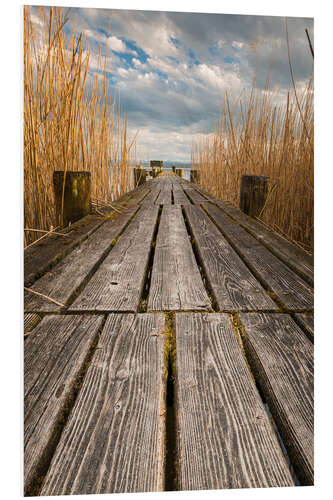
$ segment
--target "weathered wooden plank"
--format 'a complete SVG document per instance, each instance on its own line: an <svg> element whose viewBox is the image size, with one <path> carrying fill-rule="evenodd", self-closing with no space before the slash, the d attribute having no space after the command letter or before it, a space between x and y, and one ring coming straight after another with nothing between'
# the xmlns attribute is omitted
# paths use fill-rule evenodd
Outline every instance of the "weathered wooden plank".
<svg viewBox="0 0 333 500"><path fill-rule="evenodd" d="M30 287L36 280L48 270L52 268L60 260L71 252L74 248L88 237L104 223L107 219L99 215L93 215L91 214L84 217L70 226L60 231L68 236L64 236L51 235L42 240L24 251L24 283L26 287ZM131 206L143 201L149 191L148 187L141 187L127 193L114 202L114 206L121 205ZM107 215L113 212L111 209L102 211Z"/></svg>
<svg viewBox="0 0 333 500"><path fill-rule="evenodd" d="M157 180L160 184L166 186L170 186L172 184L172 180L171 180L170 176L166 175L161 175L163 176L159 176Z"/></svg>
<svg viewBox="0 0 333 500"><path fill-rule="evenodd" d="M143 195L146 195L147 191L149 192L152 186L151 181L147 181L146 183L132 189L132 190L125 193L119 197L116 201L127 201L132 200L138 202L141 200Z"/></svg>
<svg viewBox="0 0 333 500"><path fill-rule="evenodd" d="M196 204L200 204L204 202L207 202L207 200L197 189L189 188L191 187L184 186L184 189L186 193L195 205Z"/></svg>
<svg viewBox="0 0 333 500"><path fill-rule="evenodd" d="M41 316L37 314L33 313L28 313L24 314L24 335L25 335L32 331L33 329L41 319Z"/></svg>
<svg viewBox="0 0 333 500"><path fill-rule="evenodd" d="M180 204L182 205L191 204L190 200L189 200L185 194L183 189L179 186L176 183L173 188L173 192L174 204Z"/></svg>
<svg viewBox="0 0 333 500"><path fill-rule="evenodd" d="M28 248L24 252L24 283L27 288L44 273L54 265L62 258L69 253L79 244L90 235L104 223L106 219L100 216L94 215L88 215L73 224L69 227L62 230L61 232L67 234L64 236L50 235L34 245Z"/></svg>
<svg viewBox="0 0 333 500"><path fill-rule="evenodd" d="M292 463L302 483L309 485L313 484L314 473L313 464L313 437L314 433L313 418L313 345L289 315L283 314L274 315L264 314L241 314L240 318L244 328L245 344L256 380L260 387L274 417L291 458Z"/></svg>
<svg viewBox="0 0 333 500"><path fill-rule="evenodd" d="M148 184L146 182L146 186L142 185L125 198L123 201L127 201L129 205L133 205L142 202L150 192L151 190Z"/></svg>
<svg viewBox="0 0 333 500"><path fill-rule="evenodd" d="M74 250L49 272L42 277L31 287L33 291L48 296L57 302L66 306L71 302L77 292L109 251L117 238L137 209L132 208L123 213L115 215L79 246ZM28 291L25 294L25 311L63 311L64 308L49 300Z"/></svg>
<svg viewBox="0 0 333 500"><path fill-rule="evenodd" d="M310 338L313 340L314 336L314 315L311 313L295 313L295 315L296 319L299 323L307 332Z"/></svg>
<svg viewBox="0 0 333 500"><path fill-rule="evenodd" d="M214 294L219 310L243 311L258 310L276 310L279 308L266 293L260 284L251 273L247 267L225 239L215 225L203 211L200 207L191 205L186 205L184 209L195 240L199 255L210 286Z"/></svg>
<svg viewBox="0 0 333 500"><path fill-rule="evenodd" d="M280 303L290 310L305 309L313 309L313 292L308 284L264 246L244 229L227 216L216 206L209 203L204 206L208 213L213 219L225 237L233 246L251 269L264 285L267 288L276 295Z"/></svg>
<svg viewBox="0 0 333 500"><path fill-rule="evenodd" d="M171 194L172 190L171 185L166 185L166 183L164 183L164 185L160 192L158 197L155 202L155 204L160 205L171 205Z"/></svg>
<svg viewBox="0 0 333 500"><path fill-rule="evenodd" d="M290 486L294 484L282 452L235 336L228 316L223 314L209 314L188 313L176 315L176 391L178 435L179 489L184 490L267 487L280 486Z"/></svg>
<svg viewBox="0 0 333 500"><path fill-rule="evenodd" d="M114 247L78 297L69 308L70 311L137 311L144 282L145 274L148 263L152 240L159 208L156 204L149 206L142 206L125 230Z"/></svg>
<svg viewBox="0 0 333 500"><path fill-rule="evenodd" d="M235 208L231 204L223 202L215 202L219 207L238 222L250 232L255 238L259 240L273 252L278 257L286 264L301 276L308 283L313 287L314 279L314 274L313 257L304 251L298 246L293 244L274 231L271 231L257 220L251 218L242 213L239 209Z"/></svg>
<svg viewBox="0 0 333 500"><path fill-rule="evenodd" d="M188 236L181 209L179 205L165 205L163 209L157 237L149 296L148 305L148 310L207 310L211 308L211 304L204 287Z"/></svg>
<svg viewBox="0 0 333 500"><path fill-rule="evenodd" d="M74 381L78 375L102 321L102 317L79 315L81 316L47 316L41 321L32 334L27 337L24 346L24 481L26 489L36 473L38 473L39 463L45 459L44 453L47 452L56 437L56 428L60 413L72 390Z"/></svg>
<svg viewBox="0 0 333 500"><path fill-rule="evenodd" d="M161 189L159 185L157 184L156 186L155 183L157 181L152 181L154 182L154 186L152 188L150 193L143 199L142 203L143 205L147 205L154 204L159 194Z"/></svg>
<svg viewBox="0 0 333 500"><path fill-rule="evenodd" d="M67 425L64 430L41 491L41 495L89 494L124 492L162 491L164 483L165 381L165 360L164 349L166 336L161 334L164 328L164 318L162 314L147 314L141 315L120 314L109 315L100 338L97 349L84 381Z"/></svg>

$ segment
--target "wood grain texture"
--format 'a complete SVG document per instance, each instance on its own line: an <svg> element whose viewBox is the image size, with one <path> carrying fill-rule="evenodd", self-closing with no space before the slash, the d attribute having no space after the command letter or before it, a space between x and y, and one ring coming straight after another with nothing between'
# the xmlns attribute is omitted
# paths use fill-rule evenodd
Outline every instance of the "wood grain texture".
<svg viewBox="0 0 333 500"><path fill-rule="evenodd" d="M255 238L259 240L265 245L279 258L312 286L314 283L314 272L313 257L296 245L290 242L274 231L271 231L257 220L251 218L242 213L239 209L235 208L231 204L219 201L220 202L214 202L224 211L238 222L250 232Z"/></svg>
<svg viewBox="0 0 333 500"><path fill-rule="evenodd" d="M27 337L24 346L24 478L25 488L27 488L35 473L38 465L53 438L59 414L71 392L73 384L81 368L101 324L102 318L94 316L46 316L36 327L33 333Z"/></svg>
<svg viewBox="0 0 333 500"><path fill-rule="evenodd" d="M168 186L164 186L161 190L155 202L155 204L160 205L171 205L171 198L172 186L170 185Z"/></svg>
<svg viewBox="0 0 333 500"><path fill-rule="evenodd" d="M249 267L264 285L264 286L275 294L280 302L289 310L306 309L313 309L313 292L308 284L304 281L293 271L257 240L214 205L206 204L205 208L207 212L213 219L223 234L238 252Z"/></svg>
<svg viewBox="0 0 333 500"><path fill-rule="evenodd" d="M218 202L222 201L220 200L215 196L210 193L201 187L195 186L195 189L201 193L206 199L206 203L208 199L209 200L215 203L215 202L220 201Z"/></svg>
<svg viewBox="0 0 333 500"><path fill-rule="evenodd" d="M195 205L196 204L200 204L204 202L207 202L207 200L197 189L186 187L188 186L184 186L184 189L186 193Z"/></svg>
<svg viewBox="0 0 333 500"><path fill-rule="evenodd" d="M73 250L76 246L82 242L103 224L107 219L99 215L90 214L82 218L61 231L69 236L67 237L52 235L49 236L33 246L28 248L24 252L24 283L26 287L30 287L37 279ZM124 204L128 206L134 205L145 199L146 195L149 190L148 186L141 186L140 188L132 190L122 196L114 202L115 206ZM106 216L114 211L109 209L104 211Z"/></svg>
<svg viewBox="0 0 333 500"><path fill-rule="evenodd" d="M171 205L163 207L156 244L148 304L148 310L210 310L211 304L204 287L187 232L181 209L179 205Z"/></svg>
<svg viewBox="0 0 333 500"><path fill-rule="evenodd" d="M178 437L179 479L179 489L184 490L266 487L279 486L293 486L293 482L287 464L249 371L227 315L218 314L178 313L176 317L176 392Z"/></svg>
<svg viewBox="0 0 333 500"><path fill-rule="evenodd" d="M295 313L296 319L299 323L306 331L307 332L310 339L313 340L314 336L314 315L311 313Z"/></svg>
<svg viewBox="0 0 333 500"><path fill-rule="evenodd" d="M125 230L112 250L100 266L79 296L69 308L70 311L128 311L133 312L137 311L144 282L152 240L159 208L156 204L149 206L142 206Z"/></svg>
<svg viewBox="0 0 333 500"><path fill-rule="evenodd" d="M173 188L173 192L174 204L180 204L182 205L191 204L190 200L187 197L183 189L177 184L175 184Z"/></svg>
<svg viewBox="0 0 333 500"><path fill-rule="evenodd" d="M151 190L149 194L143 199L142 204L145 205L150 205L155 203L155 201L159 195L160 191L161 190L159 185L154 185Z"/></svg>
<svg viewBox="0 0 333 500"><path fill-rule="evenodd" d="M24 334L31 332L41 319L41 316L35 313L25 313L24 316Z"/></svg>
<svg viewBox="0 0 333 500"><path fill-rule="evenodd" d="M136 204L143 200L145 196L149 193L151 189L151 185L150 182L146 182L146 183L139 186L140 187L135 187L132 190L125 193L120 197L116 200L114 202L115 204L119 203L128 204Z"/></svg>
<svg viewBox="0 0 333 500"><path fill-rule="evenodd" d="M257 314L239 314L243 326L246 340L246 347L256 380L260 387L269 405L291 459L293 465L302 483L308 485L312 485L314 477L313 458L313 439L314 435L313 412L313 345L289 315Z"/></svg>
<svg viewBox="0 0 333 500"><path fill-rule="evenodd" d="M127 201L129 206L137 204L143 201L150 192L151 190L147 184L149 183L144 184L146 185L142 185L134 191L129 195Z"/></svg>
<svg viewBox="0 0 333 500"><path fill-rule="evenodd" d="M164 328L164 316L160 314L135 315L131 314L118 314L108 316L93 359L67 425L63 433L41 491L41 495L88 494L126 492L161 491L164 484L165 377L164 373L165 365L164 351L165 335L160 335Z"/></svg>
<svg viewBox="0 0 333 500"><path fill-rule="evenodd" d="M34 245L28 248L24 252L24 283L27 288L32 285L36 280L40 276L53 266L62 258L67 255L79 244L106 221L103 217L95 215L88 215L61 231L65 236L50 235Z"/></svg>
<svg viewBox="0 0 333 500"><path fill-rule="evenodd" d="M128 210L124 213L115 215L79 246L75 249L56 266L41 278L33 285L32 290L47 296L67 306L85 281L97 267L100 262L107 254L111 248L114 241L119 235L134 214L137 208ZM62 312L64 308L40 296L35 295L27 291L25 293L25 311Z"/></svg>
<svg viewBox="0 0 333 500"><path fill-rule="evenodd" d="M239 311L262 310L277 310L278 308L249 270L245 264L231 247L214 224L199 206L187 205L184 208L190 227L193 233L200 258L205 272L219 308L221 310Z"/></svg>

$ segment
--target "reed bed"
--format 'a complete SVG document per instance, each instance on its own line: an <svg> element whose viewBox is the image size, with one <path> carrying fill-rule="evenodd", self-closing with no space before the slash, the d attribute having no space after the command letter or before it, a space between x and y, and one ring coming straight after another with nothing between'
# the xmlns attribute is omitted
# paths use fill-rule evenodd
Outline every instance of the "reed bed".
<svg viewBox="0 0 333 500"><path fill-rule="evenodd" d="M26 6L24 10L24 222L25 228L24 241L25 247L39 237L37 230L50 231L56 224L56 219L52 177L54 170L75 171L91 171L92 199L108 204L133 187L133 174L129 167L135 160L135 147L136 137L129 141L126 116L120 111L120 99L111 94L108 85L104 59L99 55L96 72L91 77L89 47L82 32L79 36L73 34L69 35L65 33L66 18L64 9L51 7L47 10L43 7L39 7L39 18L42 22L33 23L30 8Z"/></svg>
<svg viewBox="0 0 333 500"><path fill-rule="evenodd" d="M314 137L313 116L313 84L312 79L304 90L296 94L292 91L283 97L266 88L264 92L253 89L247 93L243 91L238 97L232 100L230 95L226 94L224 104L219 120L211 134L202 134L199 140L192 145L192 168L200 168L200 185L217 197L230 202L239 207L240 180L243 174L265 175L269 177L269 191L266 203L260 215L260 219L272 228L300 245L309 252L313 252L314 212L314 187L313 182L314 166L313 141Z"/></svg>

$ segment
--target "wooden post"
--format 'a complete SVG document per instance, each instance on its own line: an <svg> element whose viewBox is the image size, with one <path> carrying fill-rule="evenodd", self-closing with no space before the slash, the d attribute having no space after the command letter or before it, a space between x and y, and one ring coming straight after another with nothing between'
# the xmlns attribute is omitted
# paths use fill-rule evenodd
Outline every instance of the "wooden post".
<svg viewBox="0 0 333 500"><path fill-rule="evenodd" d="M134 182L136 188L145 182L146 182L147 173L145 169L141 168L135 168L134 171Z"/></svg>
<svg viewBox="0 0 333 500"><path fill-rule="evenodd" d="M64 177L65 171L54 171L53 176L53 181L55 200L56 210L57 226L66 226L70 223L90 213L91 189L91 174L87 171L66 171L63 210L63 215L62 212L62 200Z"/></svg>
<svg viewBox="0 0 333 500"><path fill-rule="evenodd" d="M191 169L190 174L190 181L198 184L200 180L200 172L199 170L195 170Z"/></svg>
<svg viewBox="0 0 333 500"><path fill-rule="evenodd" d="M158 168L159 170L159 172L161 172L163 168L163 161L157 160L151 160L150 163L150 167L153 168Z"/></svg>
<svg viewBox="0 0 333 500"><path fill-rule="evenodd" d="M268 177L264 176L248 175L242 175L241 181L240 196L240 209L246 214L252 217L258 217L261 211L264 206L267 196L268 190Z"/></svg>

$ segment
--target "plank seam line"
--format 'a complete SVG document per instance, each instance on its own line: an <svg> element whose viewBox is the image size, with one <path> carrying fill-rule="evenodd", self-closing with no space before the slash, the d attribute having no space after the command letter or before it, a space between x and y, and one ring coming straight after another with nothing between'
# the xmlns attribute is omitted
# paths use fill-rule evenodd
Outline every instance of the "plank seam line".
<svg viewBox="0 0 333 500"><path fill-rule="evenodd" d="M149 186L146 194L145 194L141 201L142 202L148 195L149 194L151 193L151 189Z"/></svg>
<svg viewBox="0 0 333 500"><path fill-rule="evenodd" d="M155 204L157 199L158 199L159 196L161 192L161 189L159 189L157 194L155 198L153 199L152 204Z"/></svg>
<svg viewBox="0 0 333 500"><path fill-rule="evenodd" d="M290 314L294 322L296 323L306 336L312 343L313 345L314 341L314 338L303 323L299 320L296 314L299 311L294 311ZM313 313L312 310L311 312ZM302 312L304 312L303 310ZM308 312L307 310L306 312Z"/></svg>
<svg viewBox="0 0 333 500"><path fill-rule="evenodd" d="M272 429L275 435L280 448L285 459L291 475L297 487L301 484L299 479L296 473L291 459L288 453L284 440L283 440L278 426L268 403L262 391L258 382L258 375L252 362L252 359L247 348L247 340L245 330L237 313L230 314L230 319L234 333L249 371L267 415Z"/></svg>
<svg viewBox="0 0 333 500"><path fill-rule="evenodd" d="M24 282L24 286L31 287L39 279L52 269L62 260L69 255L72 251L78 247L97 231L109 218L105 217L103 220L98 223L89 231L76 241L65 248L59 253L49 261L40 269L34 273L30 278Z"/></svg>
<svg viewBox="0 0 333 500"><path fill-rule="evenodd" d="M197 244L189 222L185 212L184 206L182 204L182 212L185 224L186 229L189 237L193 252L202 280L204 286L211 303L212 311L210 312L218 312L219 310L218 304L212 288L207 275L205 272L203 264L200 257Z"/></svg>
<svg viewBox="0 0 333 500"><path fill-rule="evenodd" d="M67 423L74 405L84 381L87 371L95 354L99 339L107 318L104 314L103 318L94 338L91 343L89 349L77 376L73 382L68 392L68 395L62 407L58 412L57 421L47 444L35 469L34 475L28 485L24 485L24 496L38 496L42 488L43 482L51 464L52 459L61 438L62 433Z"/></svg>
<svg viewBox="0 0 333 500"><path fill-rule="evenodd" d="M175 310L162 309L164 310L137 311L141 314L156 314L172 312L176 312L180 314L192 313L199 314L227 314L240 313L251 315L251 314L264 313L272 314L276 315L287 314L293 315L295 313L314 313L313 309L305 310L299 310L287 311L265 309L251 310L252 311L246 310L222 309L217 311L211 310L204 311L201 309L178 310L174 311ZM100 316L106 314L134 314L132 310L93 310L67 310L63 312L55 311L29 311L29 314L36 314L44 316L57 315L66 315L70 316L81 315L85 315ZM30 333L34 332L32 329Z"/></svg>
<svg viewBox="0 0 333 500"><path fill-rule="evenodd" d="M109 216L116 213L115 209L111 211L105 215L101 221L97 222L95 226L78 240L62 250L60 254L58 254L49 261L39 270L34 273L28 280L24 281L24 286L30 287L39 279L48 272L75 249L85 241L106 222L109 220ZM134 189L126 193L125 193L116 200L111 203L115 204L123 201L129 196L134 194L138 189ZM64 229L68 229L67 234L71 232L70 226ZM74 222L78 222L84 218L83 217ZM148 191L143 199L151 192ZM96 214L90 213L87 215L94 215ZM130 202L131 198L127 201Z"/></svg>
<svg viewBox="0 0 333 500"><path fill-rule="evenodd" d="M195 189L195 190L204 197L207 201L208 202L212 201L209 199L209 195L207 194L203 191L198 186L193 188Z"/></svg>
<svg viewBox="0 0 333 500"><path fill-rule="evenodd" d="M202 204L199 204L201 208L217 228L221 234L247 267L255 278L261 284L265 291L276 305L278 306L281 312L289 313L294 312L301 311L301 309L296 310L290 309L280 300L264 278L260 275L247 258L238 248L234 243L228 236L220 227L213 218L208 212Z"/></svg>
<svg viewBox="0 0 333 500"><path fill-rule="evenodd" d="M139 210L140 206L137 205L128 220L123 227L121 231L117 234L116 238L112 241L108 247L91 269L77 288L73 292L67 300L64 308L60 308L60 313L64 314L65 312L82 292L99 268L103 262L108 256L116 244L123 233L136 215Z"/></svg>
<svg viewBox="0 0 333 500"><path fill-rule="evenodd" d="M164 205L160 205L158 210L158 214L156 220L149 254L147 265L145 272L144 281L139 302L138 307L138 311L136 312L143 313L147 313L147 308L148 300L150 289L151 279L153 267L155 252L157 238L163 206Z"/></svg>
<svg viewBox="0 0 333 500"><path fill-rule="evenodd" d="M143 204L154 205L159 195L161 190L158 190L157 195L153 198L154 199L148 202L144 200L148 197L148 194L152 194L150 193L154 191L153 190L152 188L145 198L138 202L139 205Z"/></svg>
<svg viewBox="0 0 333 500"><path fill-rule="evenodd" d="M194 205L194 203L188 194L186 188L184 188L183 191L185 195L188 199L190 203L190 204Z"/></svg>
<svg viewBox="0 0 333 500"><path fill-rule="evenodd" d="M166 329L168 338L167 342L166 365L167 372L166 387L166 402L165 406L166 410L165 427L165 483L164 487L165 491L178 491L177 464L177 436L176 417L177 411L175 399L175 393L174 386L176 378L175 358L176 354L175 329L175 312L165 312Z"/></svg>
<svg viewBox="0 0 333 500"><path fill-rule="evenodd" d="M219 200L214 201L210 199L207 199L207 203L208 202L216 206L218 209L222 211L224 215L234 222L238 224L249 234L253 237L260 243L269 251L284 263L288 267L293 271L300 277L309 285L312 287L314 286L314 282L311 278L301 271L295 266L291 264L289 259L288 259L278 250L271 245L264 241L260 238L258 238L255 231L251 230L243 223L239 221L233 217L218 204ZM231 203L232 208L238 208L233 205ZM291 244L291 242L285 238L287 242ZM260 223L260 219L257 219L257 222ZM274 233L273 229L272 231L273 235ZM279 233L277 233L280 237Z"/></svg>

